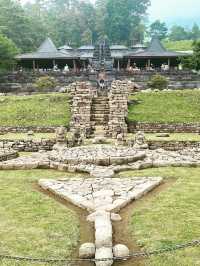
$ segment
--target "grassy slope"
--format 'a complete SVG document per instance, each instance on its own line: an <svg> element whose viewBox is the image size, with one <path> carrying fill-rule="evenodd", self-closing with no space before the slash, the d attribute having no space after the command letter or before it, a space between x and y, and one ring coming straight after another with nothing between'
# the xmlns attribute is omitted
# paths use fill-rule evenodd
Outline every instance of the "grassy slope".
<svg viewBox="0 0 200 266"><path fill-rule="evenodd" d="M45 257L65 257L71 255L72 248L76 246L79 239L79 227L77 214L63 206L47 196L37 191L33 188L33 184L40 178L53 178L66 176L68 174L64 173L46 170L35 170L33 171L0 171L0 211L1 215L0 224L0 253L16 255L30 255L38 257L44 256ZM2 266L14 265L14 261L8 262L0 262ZM31 263L23 263L21 262L15 265L25 266L29 266ZM45 264L35 264L37 266Z"/></svg>
<svg viewBox="0 0 200 266"><path fill-rule="evenodd" d="M151 122L200 122L200 91L184 90L185 91L167 92L160 92L144 93L140 93L134 96L131 96L131 99L137 101L137 104L132 104L129 108L129 115L128 117L130 121Z"/></svg>
<svg viewBox="0 0 200 266"><path fill-rule="evenodd" d="M162 248L189 241L195 239L199 239L200 213L200 189L199 168L162 168L160 169L150 169L132 172L125 172L120 176L163 176L167 179L172 178L177 181L166 190L147 200L141 200L141 204L133 211L132 218L130 222L130 230L134 236L134 239L137 239L138 243L146 249L153 249ZM153 257L149 260L145 260L145 265L152 266L180 266L200 265L199 247L191 248L168 255Z"/></svg>
<svg viewBox="0 0 200 266"><path fill-rule="evenodd" d="M175 51L186 51L193 50L193 45L192 47L193 41L191 40L185 40L181 41L164 41L163 43L166 49L167 49Z"/></svg>
<svg viewBox="0 0 200 266"><path fill-rule="evenodd" d="M68 95L64 94L41 94L43 95L23 96L0 96L0 126L48 126L67 125L69 122L70 116Z"/></svg>

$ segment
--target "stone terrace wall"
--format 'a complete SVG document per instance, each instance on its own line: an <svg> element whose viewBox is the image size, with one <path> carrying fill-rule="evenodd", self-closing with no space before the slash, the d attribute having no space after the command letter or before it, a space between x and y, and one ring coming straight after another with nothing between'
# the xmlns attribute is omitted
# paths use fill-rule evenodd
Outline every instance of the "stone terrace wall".
<svg viewBox="0 0 200 266"><path fill-rule="evenodd" d="M192 141L147 141L150 150L160 149L161 148L165 150L171 151L175 151L182 150L188 148L199 148L200 146L200 142Z"/></svg>
<svg viewBox="0 0 200 266"><path fill-rule="evenodd" d="M0 149L0 162L14 159L18 157L18 153L16 151L12 150L8 150Z"/></svg>
<svg viewBox="0 0 200 266"><path fill-rule="evenodd" d="M31 126L27 127L23 126L25 127L15 126L0 126L0 134L9 133L27 133L29 131L33 131L35 133L55 133L55 131L57 127L51 126L43 126L45 127L39 126Z"/></svg>
<svg viewBox="0 0 200 266"><path fill-rule="evenodd" d="M173 70L175 71L144 71L133 73L122 72L118 74L118 78L122 80L125 79L129 79L134 78L134 82L141 86L143 88L147 88L147 82L150 81L151 77L157 73L166 77L169 81L169 88L172 89L187 89L200 88L200 75L195 73L193 73L190 71L177 71Z"/></svg>
<svg viewBox="0 0 200 266"><path fill-rule="evenodd" d="M40 150L43 150L48 151L52 150L54 145L56 144L56 140L54 139L50 139L32 140L22 140L24 139L16 140L12 140L7 139L3 140L0 140L0 147L5 148L11 148L16 151L21 152L36 152Z"/></svg>
<svg viewBox="0 0 200 266"><path fill-rule="evenodd" d="M128 122L128 132L130 133L134 133L138 131L142 131L146 133L163 133L167 132L172 133L200 133L200 123L155 123L135 122Z"/></svg>
<svg viewBox="0 0 200 266"><path fill-rule="evenodd" d="M23 93L29 93L37 91L33 84L38 77L44 76L48 75L56 79L60 87L66 86L74 82L81 81L81 82L88 81L95 82L96 78L96 73L72 73L52 72L41 73L35 72L19 72L17 73L9 73L0 75L0 92ZM125 71L119 72L113 72L112 76L119 80L130 79L134 79L135 82L142 87L146 88L146 83L150 80L151 76L157 73L165 76L169 79L170 89L189 88L200 88L200 75L193 73L189 71L173 71L161 72L143 71L134 73L130 73ZM55 89L51 89L50 91L55 91Z"/></svg>

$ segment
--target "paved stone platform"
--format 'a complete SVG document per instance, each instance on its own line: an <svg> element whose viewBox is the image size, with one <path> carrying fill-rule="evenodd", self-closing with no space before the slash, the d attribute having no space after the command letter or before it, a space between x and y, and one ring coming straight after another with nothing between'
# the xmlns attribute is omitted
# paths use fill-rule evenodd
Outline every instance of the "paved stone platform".
<svg viewBox="0 0 200 266"><path fill-rule="evenodd" d="M51 154L51 160L56 161L62 162L62 163L75 165L82 164L91 164L103 166L107 166L115 164L125 164L144 159L146 155L144 151L138 151L132 148L126 147L120 147L109 145L93 145L89 146L84 146L72 148L64 148L59 152L53 151Z"/></svg>
<svg viewBox="0 0 200 266"><path fill-rule="evenodd" d="M112 221L118 221L122 219L117 213L121 209L134 200L138 199L159 185L162 181L162 177L155 177L137 178L97 178L96 179L90 178L75 178L56 180L43 179L39 181L39 185L44 189L50 191L64 199L81 208L86 209L91 213L88 217L87 220L94 223L95 231L95 243L94 248L95 252L94 257L101 261L96 261L96 266L111 266L113 263L113 236ZM81 256L87 257L88 253L88 249L87 246L92 247L92 243L88 243L81 246L80 249ZM110 260L104 261L105 258ZM93 253L90 257L93 258ZM125 247L127 251L129 249Z"/></svg>

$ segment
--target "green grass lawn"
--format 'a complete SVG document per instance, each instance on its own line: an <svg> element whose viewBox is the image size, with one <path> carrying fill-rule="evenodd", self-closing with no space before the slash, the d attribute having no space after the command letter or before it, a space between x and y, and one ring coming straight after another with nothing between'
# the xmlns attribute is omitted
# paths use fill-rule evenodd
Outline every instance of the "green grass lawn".
<svg viewBox="0 0 200 266"><path fill-rule="evenodd" d="M79 238L79 222L77 214L73 211L38 191L34 188L34 184L41 178L55 178L67 176L70 176L70 174L47 170L35 170L31 171L0 171L0 212L1 216L0 223L0 254L21 255L37 257L61 257L61 258L70 256L73 249L78 244ZM28 266L33 265L28 262L20 262L15 264L13 261L0 261L0 266L14 266L12 265ZM34 265L40 266L45 264L34 263Z"/></svg>
<svg viewBox="0 0 200 266"><path fill-rule="evenodd" d="M0 96L0 126L53 126L68 125L70 118L70 113L69 100L68 95L55 93L53 94L46 94L26 96Z"/></svg>
<svg viewBox="0 0 200 266"><path fill-rule="evenodd" d="M131 220L129 226L133 236L134 240L137 240L138 245L145 248L146 250L150 250L174 246L175 245L196 239L200 239L200 235L199 231L200 225L200 168L159 168L157 169L148 169L140 171L130 171L119 174L121 176L160 176L165 177L165 181L174 180L172 184L161 192L151 197L144 198L138 201L132 212ZM153 266L187 266L200 265L200 258L199 247L187 249L166 255L162 256L153 257L149 260L144 260L144 265Z"/></svg>
<svg viewBox="0 0 200 266"><path fill-rule="evenodd" d="M200 122L200 91L189 90L170 92L161 92L139 93L130 97L130 100L135 100L136 103L129 105L129 113L128 118L130 121L149 122L160 122L179 123L186 122L184 123L191 122Z"/></svg>
<svg viewBox="0 0 200 266"><path fill-rule="evenodd" d="M175 51L186 51L193 50L193 45L192 47L193 41L191 40L184 40L180 41L164 41L163 43L166 49L172 50Z"/></svg>

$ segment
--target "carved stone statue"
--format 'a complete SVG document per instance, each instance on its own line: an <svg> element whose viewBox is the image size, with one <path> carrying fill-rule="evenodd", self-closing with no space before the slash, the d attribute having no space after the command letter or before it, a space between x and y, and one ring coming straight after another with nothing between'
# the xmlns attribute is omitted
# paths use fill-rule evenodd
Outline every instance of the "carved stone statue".
<svg viewBox="0 0 200 266"><path fill-rule="evenodd" d="M66 142L66 131L65 127L60 127L56 129L56 143L53 148L54 150L58 150L63 148L66 147L67 143Z"/></svg>
<svg viewBox="0 0 200 266"><path fill-rule="evenodd" d="M133 147L136 149L148 149L148 145L145 138L144 132L140 131L136 133Z"/></svg>

